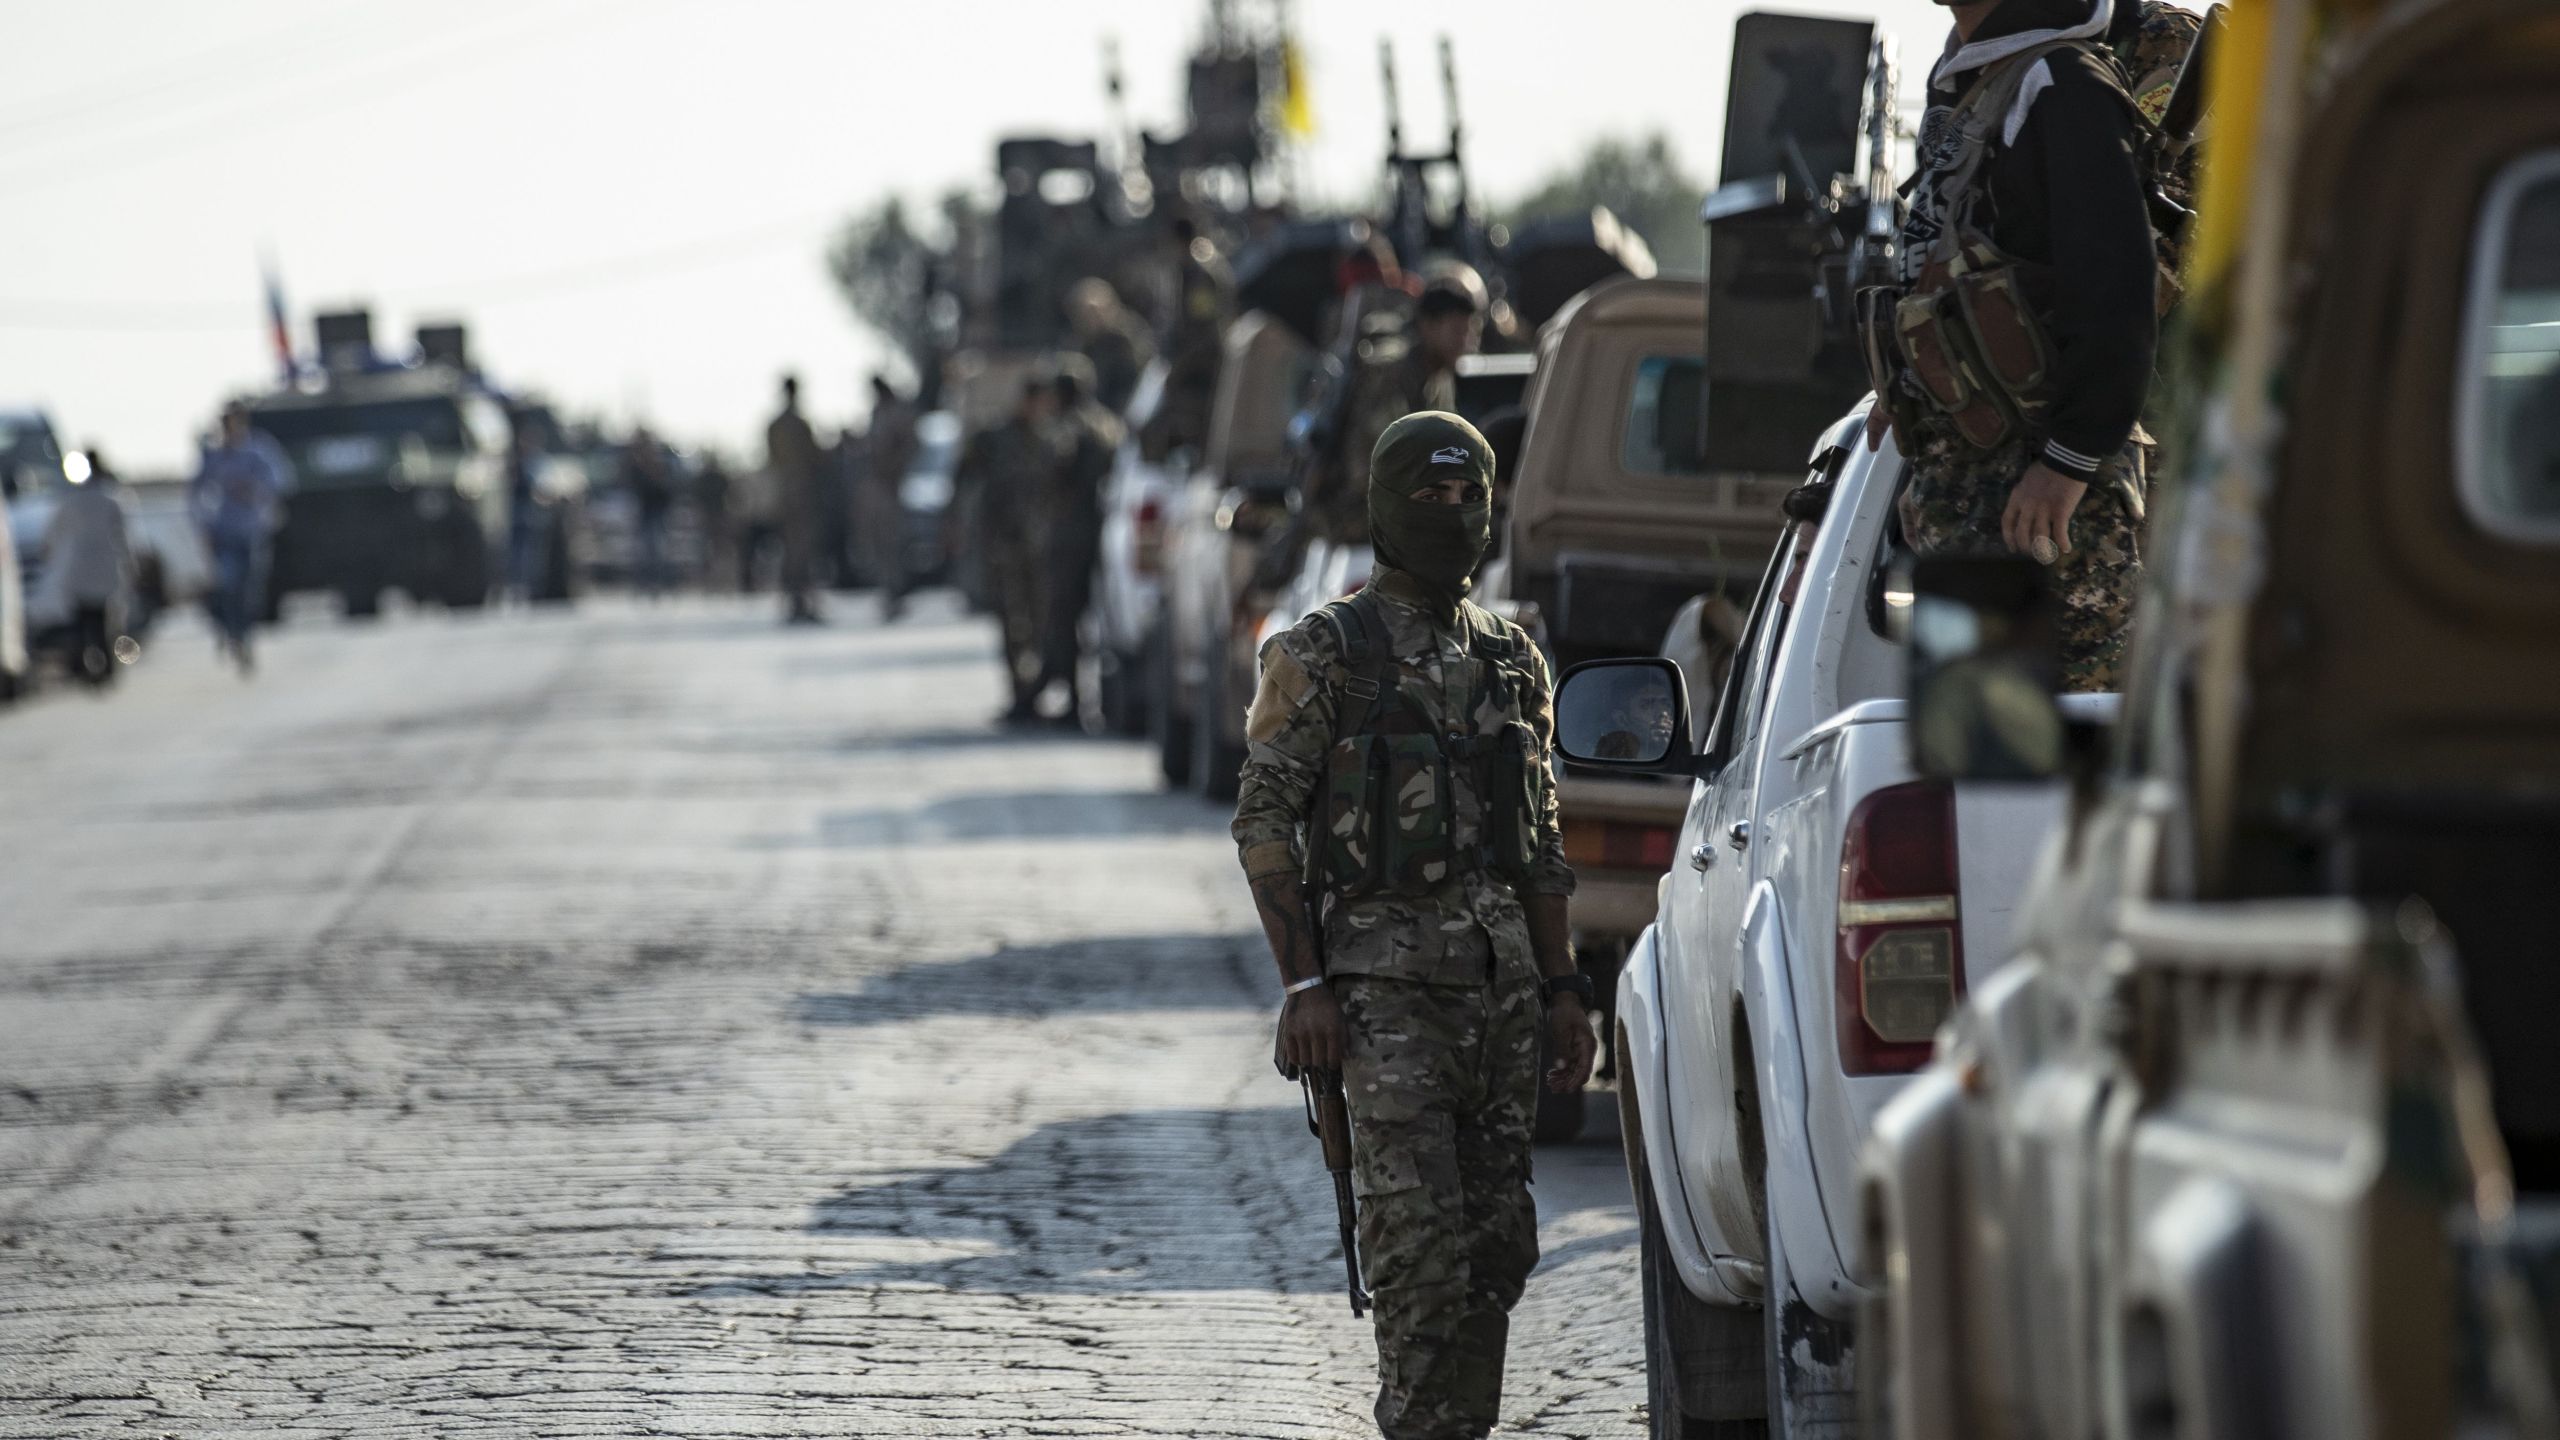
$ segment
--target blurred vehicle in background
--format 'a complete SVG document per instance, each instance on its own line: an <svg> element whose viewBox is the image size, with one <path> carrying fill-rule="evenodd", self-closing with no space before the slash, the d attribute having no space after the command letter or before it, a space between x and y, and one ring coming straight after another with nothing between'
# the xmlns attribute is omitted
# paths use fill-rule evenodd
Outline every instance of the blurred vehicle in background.
<svg viewBox="0 0 2560 1440"><path fill-rule="evenodd" d="M67 483L63 453L48 416L39 409L0 410L0 501L0 593L0 701L18 697L33 681L28 575L41 572L44 540L55 496Z"/></svg>
<svg viewBox="0 0 2560 1440"><path fill-rule="evenodd" d="M7 508L0 505L0 702L13 701L23 692L29 674L30 658L26 643L24 604L13 525Z"/></svg>
<svg viewBox="0 0 2560 1440"><path fill-rule="evenodd" d="M61 447L48 417L38 409L0 410L0 491L6 491L24 634L36 641L69 621L69 606L47 582L43 548L54 510L69 482L67 466L81 461ZM168 609L203 595L210 581L210 559L190 511L183 482L127 480L122 487L134 560L133 592L124 610L125 631L139 637Z"/></svg>
<svg viewBox="0 0 2560 1440"><path fill-rule="evenodd" d="M250 399L251 424L282 447L295 473L270 565L266 611L272 619L289 593L319 590L337 594L351 617L375 614L387 589L456 609L478 608L487 601L510 516L504 474L511 429L506 401L471 368L459 326L420 327L418 364L384 362L373 350L369 314L356 311L318 317L321 364L314 379ZM548 450L535 478L540 503L559 508L536 598L566 599L571 587L573 526L565 521L587 481L582 467L570 457Z"/></svg>
<svg viewBox="0 0 2560 1440"><path fill-rule="evenodd" d="M576 572L588 583L619 586L637 583L640 551L640 500L629 483L626 443L614 441L601 425L576 425L568 428L563 452L579 466L586 480L574 534ZM668 575L684 580L708 576L710 543L701 500L701 457L670 449L667 453L668 479L674 490L664 530L662 562Z"/></svg>
<svg viewBox="0 0 2560 1440"><path fill-rule="evenodd" d="M1188 450L1175 449L1160 462L1147 459L1143 437L1165 400L1169 366L1161 360L1150 363L1142 373L1124 415L1128 432L1118 451L1104 497L1104 522L1085 650L1097 671L1084 692L1096 697L1103 727L1111 733L1134 736L1147 734L1150 678L1148 646L1162 615L1167 536L1172 510L1194 458Z"/></svg>
<svg viewBox="0 0 2560 1440"><path fill-rule="evenodd" d="M1206 450L1196 471L1170 499L1161 608L1147 640L1148 730L1168 785L1186 788L1196 774L1235 773L1242 763L1241 716L1253 682L1252 672L1234 676L1232 635L1240 596L1245 592L1264 539L1286 519L1292 482L1288 428L1320 359L1315 347L1287 324L1266 311L1248 310L1230 325ZM1221 711L1235 709L1231 728Z"/></svg>

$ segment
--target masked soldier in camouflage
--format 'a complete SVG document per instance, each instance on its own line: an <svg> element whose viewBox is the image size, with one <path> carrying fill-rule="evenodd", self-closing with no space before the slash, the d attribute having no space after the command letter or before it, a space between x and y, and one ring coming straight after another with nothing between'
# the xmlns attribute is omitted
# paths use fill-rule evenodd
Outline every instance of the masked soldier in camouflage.
<svg viewBox="0 0 2560 1440"><path fill-rule="evenodd" d="M1932 73L1901 243L1900 285L1861 297L1867 347L1880 398L1873 424L1892 423L1909 470L1897 511L1907 541L1919 554L2014 550L2049 566L2062 610L2066 688L2115 689L2138 578L2148 438L2139 427L2152 370L2159 307L2175 288L2162 285L2143 173L2147 119L2109 42L2117 10L2143 0L1974 0L1951 4L1956 32Z"/></svg>
<svg viewBox="0 0 2560 1440"><path fill-rule="evenodd" d="M1278 1051L1287 1066L1340 1071L1354 1129L1354 1181L1379 1353L1378 1426L1392 1440L1487 1436L1497 1417L1510 1312L1538 1255L1529 1180L1542 1030L1552 1059L1546 1082L1562 1092L1586 1083L1594 1054L1590 981L1576 973L1566 935L1573 876L1563 857L1552 772L1550 684L1543 658L1521 630L1464 598L1490 535L1491 454L1481 435L1456 415L1427 411L1386 426L1368 466L1367 506L1380 567L1361 593L1330 605L1265 645L1233 832L1285 987Z"/></svg>

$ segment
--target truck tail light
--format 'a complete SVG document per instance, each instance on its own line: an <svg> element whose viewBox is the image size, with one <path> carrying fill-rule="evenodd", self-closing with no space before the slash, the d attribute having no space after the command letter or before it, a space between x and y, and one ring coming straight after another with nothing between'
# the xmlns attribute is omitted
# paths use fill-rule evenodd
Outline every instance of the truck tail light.
<svg viewBox="0 0 2560 1440"><path fill-rule="evenodd" d="M1835 972L1838 1047L1844 1072L1853 1075L1909 1073L1928 1061L1936 1032L1964 990L1954 800L1950 785L1922 780L1881 789L1862 800L1848 822L1841 862Z"/></svg>
<svg viewBox="0 0 2560 1440"><path fill-rule="evenodd" d="M1164 508L1160 498L1150 497L1141 501L1135 513L1133 529L1133 567L1139 575L1153 577L1161 572L1165 525Z"/></svg>
<svg viewBox="0 0 2560 1440"><path fill-rule="evenodd" d="M1567 862L1572 866L1661 872L1670 869L1678 835L1675 827L1613 821L1579 821L1568 818L1562 826Z"/></svg>

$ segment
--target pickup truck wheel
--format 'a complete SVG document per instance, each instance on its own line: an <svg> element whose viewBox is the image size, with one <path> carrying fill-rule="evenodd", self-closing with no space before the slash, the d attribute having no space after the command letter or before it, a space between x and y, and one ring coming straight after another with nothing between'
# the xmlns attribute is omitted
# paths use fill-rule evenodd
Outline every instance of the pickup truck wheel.
<svg viewBox="0 0 2560 1440"><path fill-rule="evenodd" d="M1175 709L1175 688L1169 636L1161 622L1150 630L1147 648L1148 693L1146 699L1147 733L1156 744L1160 771L1167 785L1176 790L1187 789L1190 777L1191 749L1190 719Z"/></svg>
<svg viewBox="0 0 2560 1440"><path fill-rule="evenodd" d="M1764 1440L1770 1433L1763 1412L1766 1398L1760 1316L1751 1311L1705 1304L1689 1293L1676 1274L1642 1157L1640 1132L1631 1130L1627 1141L1639 1214L1641 1295L1646 1345L1648 1440ZM1633 1105L1621 1106L1631 1118Z"/></svg>
<svg viewBox="0 0 2560 1440"><path fill-rule="evenodd" d="M1191 724L1192 752L1191 775L1204 797L1213 802L1233 802L1238 796L1240 770L1245 757L1241 748L1225 741L1219 717L1223 712L1228 638L1215 634L1201 700Z"/></svg>

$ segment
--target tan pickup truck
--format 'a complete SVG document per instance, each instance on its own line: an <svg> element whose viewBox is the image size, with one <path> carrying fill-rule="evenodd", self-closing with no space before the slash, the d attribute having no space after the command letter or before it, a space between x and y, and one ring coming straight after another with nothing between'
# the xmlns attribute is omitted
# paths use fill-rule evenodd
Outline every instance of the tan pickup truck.
<svg viewBox="0 0 2560 1440"><path fill-rule="evenodd" d="M1691 674L1707 674L1724 642L1711 623L1725 608L1688 603L1699 597L1748 588L1761 572L1783 523L1778 502L1801 475L1715 473L1706 466L1701 427L1707 292L1703 283L1675 279L1626 279L1595 285L1564 307L1542 332L1516 474L1508 494L1504 551L1486 577L1487 598L1512 605L1561 668L1587 659L1659 653L1677 618L1695 634L1708 668L1684 653ZM1573 906L1577 948L1608 998L1625 949L1651 920L1688 798L1686 782L1567 772L1561 790L1567 851L1581 883ZM1541 1118L1542 1136L1560 1139L1579 1126L1576 1107L1550 1104Z"/></svg>

